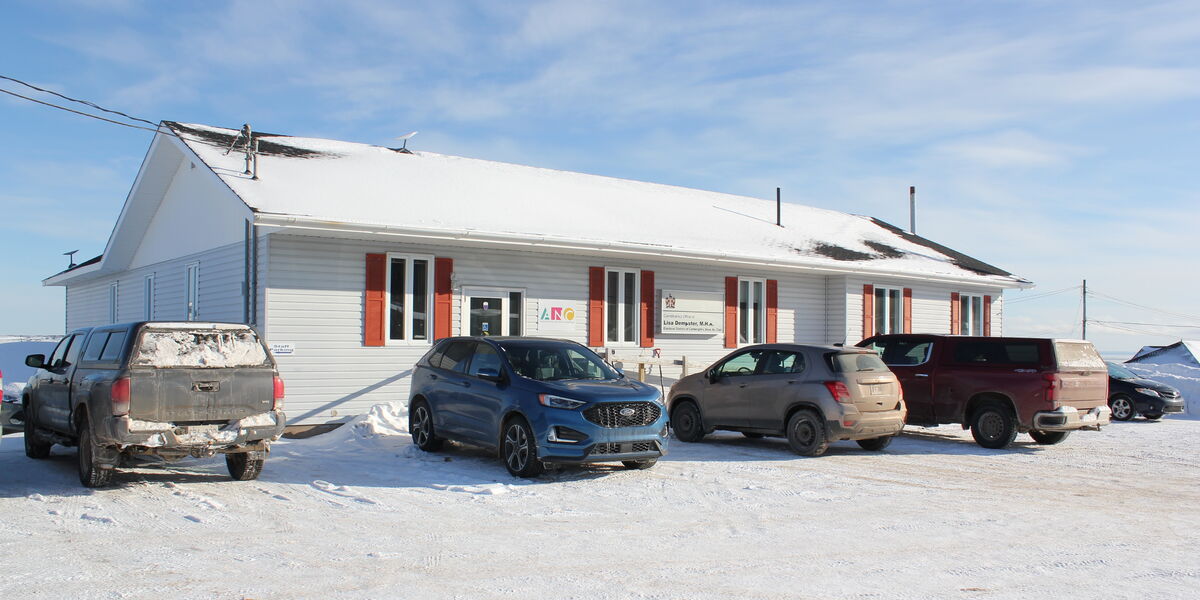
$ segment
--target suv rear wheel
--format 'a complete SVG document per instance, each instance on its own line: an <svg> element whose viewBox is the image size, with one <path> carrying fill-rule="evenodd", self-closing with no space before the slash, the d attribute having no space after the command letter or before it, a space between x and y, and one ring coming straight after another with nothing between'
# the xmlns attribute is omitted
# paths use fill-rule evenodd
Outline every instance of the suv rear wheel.
<svg viewBox="0 0 1200 600"><path fill-rule="evenodd" d="M796 453L806 456L819 456L825 452L828 446L824 425L820 416L812 410L800 410L793 414L788 420L786 433L789 444Z"/></svg>
<svg viewBox="0 0 1200 600"><path fill-rule="evenodd" d="M880 451L889 446L894 436L884 436L875 438L867 439L857 440L857 444L863 449L871 451Z"/></svg>
<svg viewBox="0 0 1200 600"><path fill-rule="evenodd" d="M23 421L24 425L24 445L26 456L35 459L43 459L49 456L53 444L42 440L37 435L36 428L33 423L32 413L29 409L28 403L25 404Z"/></svg>
<svg viewBox="0 0 1200 600"><path fill-rule="evenodd" d="M981 405L973 414L970 427L974 439L980 446L991 449L1003 449L1012 443L1017 434L1016 419L1011 410L1000 402L990 401Z"/></svg>
<svg viewBox="0 0 1200 600"><path fill-rule="evenodd" d="M1065 440L1071 432L1069 431L1046 431L1032 430L1029 433L1036 443L1043 445L1052 445L1057 444Z"/></svg>
<svg viewBox="0 0 1200 600"><path fill-rule="evenodd" d="M79 433L78 444L78 462L79 478L82 485L89 488L104 487L110 483L114 470L110 468L102 468L95 458L95 446L87 417L80 416L78 428Z"/></svg>

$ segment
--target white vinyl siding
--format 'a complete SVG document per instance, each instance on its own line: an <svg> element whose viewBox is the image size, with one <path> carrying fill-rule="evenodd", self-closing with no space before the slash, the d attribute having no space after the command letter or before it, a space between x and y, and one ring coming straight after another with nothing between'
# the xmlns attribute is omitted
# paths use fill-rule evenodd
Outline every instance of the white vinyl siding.
<svg viewBox="0 0 1200 600"><path fill-rule="evenodd" d="M993 336L1003 335L1003 300L1001 288L989 288L981 286L973 289L965 288L960 284L947 284L917 281L905 281L901 279L866 278L851 276L845 278L844 308L846 316L843 322L845 327L845 343L853 345L862 339L862 290L864 284L903 289L907 287L912 289L912 333L952 334L951 329L950 310L952 293L965 293L991 296L991 332ZM835 313L831 311L831 330L841 326L836 320ZM836 289L830 295L832 303L837 293Z"/></svg>

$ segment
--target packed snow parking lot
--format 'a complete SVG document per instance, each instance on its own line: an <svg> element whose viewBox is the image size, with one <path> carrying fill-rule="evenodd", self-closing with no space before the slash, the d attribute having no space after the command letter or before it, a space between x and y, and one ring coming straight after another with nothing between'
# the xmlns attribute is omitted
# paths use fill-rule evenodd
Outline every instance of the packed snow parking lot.
<svg viewBox="0 0 1200 600"><path fill-rule="evenodd" d="M4 436L0 451L0 551L7 573L0 580L0 597L138 598L143 597L231 598L542 597L675 598L735 597L1022 598L1193 598L1200 578L1200 421L1185 419L1115 423L1100 432L1078 432L1058 446L1036 446L1024 435L1007 451L984 450L958 427L910 428L887 449L875 454L843 441L818 458L798 458L781 439L752 440L720 433L699 444L672 443L670 455L649 471L628 471L621 468L562 469L533 480L511 478L496 458L460 445L429 455L412 447L401 416L381 408L328 435L276 443L261 480L230 482L220 459L123 469L110 489L86 490L77 481L74 449L57 446L46 462L25 458L20 434Z"/></svg>

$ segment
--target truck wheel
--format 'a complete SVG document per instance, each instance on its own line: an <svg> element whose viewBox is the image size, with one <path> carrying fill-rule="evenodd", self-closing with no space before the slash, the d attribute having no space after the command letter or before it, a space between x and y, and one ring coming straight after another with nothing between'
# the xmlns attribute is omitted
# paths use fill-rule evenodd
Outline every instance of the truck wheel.
<svg viewBox="0 0 1200 600"><path fill-rule="evenodd" d="M971 425L971 431L975 440L980 446L991 449L1002 449L1010 445L1016 437L1017 431L1015 415L1007 407L997 402L987 402L978 408L973 415Z"/></svg>
<svg viewBox="0 0 1200 600"><path fill-rule="evenodd" d="M889 446L894 436L884 436L875 438L867 439L857 440L857 444L863 449L871 451L880 451Z"/></svg>
<svg viewBox="0 0 1200 600"><path fill-rule="evenodd" d="M1029 433L1036 443L1043 445L1055 445L1065 440L1071 432L1067 431L1046 431L1032 430Z"/></svg>
<svg viewBox="0 0 1200 600"><path fill-rule="evenodd" d="M32 416L26 404L24 419L23 421L24 427L24 445L26 456L35 459L43 459L48 457L53 444L42 440L37 435L36 429L32 421Z"/></svg>
<svg viewBox="0 0 1200 600"><path fill-rule="evenodd" d="M443 440L437 437L434 432L432 412L428 404L423 400L419 400L413 403L409 418L409 427L412 443L422 451L431 452L439 449L442 445Z"/></svg>
<svg viewBox="0 0 1200 600"><path fill-rule="evenodd" d="M252 452L228 453L225 455L228 471L233 479L239 481L244 481L257 479L261 472L265 463L265 452L257 451Z"/></svg>
<svg viewBox="0 0 1200 600"><path fill-rule="evenodd" d="M649 469L656 465L658 459L647 459L649 460L626 461L622 461L623 466L632 470L642 470Z"/></svg>
<svg viewBox="0 0 1200 600"><path fill-rule="evenodd" d="M676 438L684 442L700 442L704 436L703 423L698 409L692 401L684 401L674 408L671 414L671 425Z"/></svg>
<svg viewBox="0 0 1200 600"><path fill-rule="evenodd" d="M1111 397L1108 402L1111 412L1111 418L1120 421L1127 421L1132 419L1135 415L1135 411L1132 400L1127 396L1123 394L1118 394Z"/></svg>
<svg viewBox="0 0 1200 600"><path fill-rule="evenodd" d="M94 488L107 486L111 481L114 470L110 468L104 468L95 460L95 446L89 422L86 416L81 416L78 427L79 432L77 457L80 483L85 487Z"/></svg>
<svg viewBox="0 0 1200 600"><path fill-rule="evenodd" d="M790 446L798 454L806 456L819 456L825 452L828 446L824 425L819 415L812 410L799 410L789 418L787 425L787 438Z"/></svg>
<svg viewBox="0 0 1200 600"><path fill-rule="evenodd" d="M545 465L538 459L536 441L529 425L523 418L517 416L508 420L505 426L501 446L501 457L508 471L514 476L527 478L536 477L545 471Z"/></svg>

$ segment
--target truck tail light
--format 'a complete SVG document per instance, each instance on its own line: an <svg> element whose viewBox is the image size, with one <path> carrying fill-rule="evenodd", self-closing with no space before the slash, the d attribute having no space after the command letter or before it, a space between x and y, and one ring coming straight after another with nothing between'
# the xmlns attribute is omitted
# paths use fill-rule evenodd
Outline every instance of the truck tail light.
<svg viewBox="0 0 1200 600"><path fill-rule="evenodd" d="M272 410L278 410L283 408L283 402L285 394L285 388L283 380L277 375L273 378L273 405Z"/></svg>
<svg viewBox="0 0 1200 600"><path fill-rule="evenodd" d="M1057 374L1047 373L1042 375L1046 385L1045 392L1045 398L1048 403L1054 406L1058 405L1058 391L1062 386L1062 380Z"/></svg>
<svg viewBox="0 0 1200 600"><path fill-rule="evenodd" d="M849 390L845 383L838 381L826 381L824 384L835 400L840 403L848 404L852 403Z"/></svg>
<svg viewBox="0 0 1200 600"><path fill-rule="evenodd" d="M130 406L131 389L129 377L122 377L115 380L112 385L110 390L111 406L111 411L114 416L122 416L128 414Z"/></svg>

